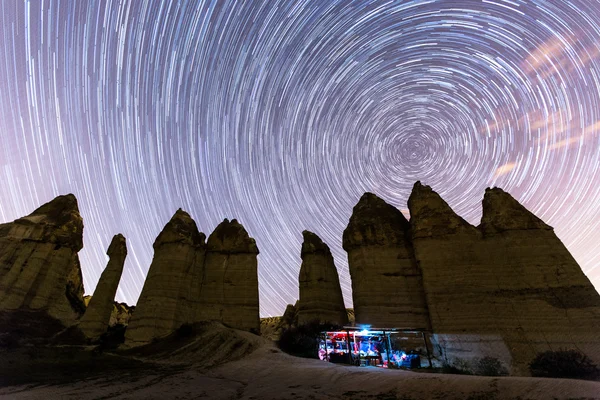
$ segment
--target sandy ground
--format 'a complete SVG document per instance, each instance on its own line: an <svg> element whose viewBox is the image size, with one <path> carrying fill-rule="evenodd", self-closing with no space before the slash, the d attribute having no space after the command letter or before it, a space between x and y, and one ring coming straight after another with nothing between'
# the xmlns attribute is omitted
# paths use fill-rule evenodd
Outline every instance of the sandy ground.
<svg viewBox="0 0 600 400"><path fill-rule="evenodd" d="M222 328L173 350L167 346L153 353L121 354L113 358L103 367L88 366L90 371L66 370L64 365L54 365L42 375L18 371L19 362L13 363L15 374L29 374L22 377L26 383L4 380L0 369L0 397L10 399L254 399L343 399L347 400L370 399L376 400L459 399L477 400L526 399L600 399L600 382L553 379L503 377L499 378L410 372L399 370L388 370L371 367L352 367L293 357L281 352L270 342L247 333ZM206 337L212 338L210 356L206 355ZM98 364L100 359L91 358L89 362Z"/></svg>

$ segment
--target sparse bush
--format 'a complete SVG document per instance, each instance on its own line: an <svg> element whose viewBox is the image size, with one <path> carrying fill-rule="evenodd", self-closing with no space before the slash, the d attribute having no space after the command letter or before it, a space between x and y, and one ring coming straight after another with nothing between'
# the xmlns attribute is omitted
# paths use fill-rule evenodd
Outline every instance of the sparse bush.
<svg viewBox="0 0 600 400"><path fill-rule="evenodd" d="M569 378L584 379L596 379L600 374L598 367L584 354L579 351L571 349L572 350L546 351L537 355L529 365L530 373L535 377Z"/></svg>
<svg viewBox="0 0 600 400"><path fill-rule="evenodd" d="M318 358L318 352L320 336L321 332L340 329L340 327L329 324L322 324L316 321L315 321L297 327L293 326L287 329L284 329L278 342L280 349L289 354L300 357L311 358Z"/></svg>
<svg viewBox="0 0 600 400"><path fill-rule="evenodd" d="M101 352L107 350L113 350L117 348L120 344L124 343L125 339L125 333L127 326L120 324L116 324L116 325L108 327L107 331L100 337L98 341L98 345L96 349L97 352Z"/></svg>
<svg viewBox="0 0 600 400"><path fill-rule="evenodd" d="M474 371L476 375L489 376L505 376L509 373L500 360L494 357L487 356L478 360L475 365Z"/></svg>
<svg viewBox="0 0 600 400"><path fill-rule="evenodd" d="M474 375L469 366L468 362L464 360L459 358L455 358L451 363L445 362L442 367L442 373L450 374L467 375Z"/></svg>

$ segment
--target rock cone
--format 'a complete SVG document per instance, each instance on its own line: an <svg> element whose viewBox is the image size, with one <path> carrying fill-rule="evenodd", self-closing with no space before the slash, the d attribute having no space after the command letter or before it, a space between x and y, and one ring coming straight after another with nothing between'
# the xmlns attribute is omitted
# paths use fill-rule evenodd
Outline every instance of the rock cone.
<svg viewBox="0 0 600 400"><path fill-rule="evenodd" d="M135 311L131 318L126 334L126 343L130 346L134 346L148 343L157 338L163 337L173 332L183 324L193 322L197 304L196 300L199 295L197 291L204 260L205 242L205 235L198 231L196 224L189 214L179 209L167 224L154 242L154 257L151 265Z"/></svg>
<svg viewBox="0 0 600 400"><path fill-rule="evenodd" d="M109 257L109 261L100 278L100 279L83 317L80 320L79 327L88 339L97 339L106 331L109 326L114 307L114 299L122 273L124 264L127 254L126 240L120 233L113 238L107 252Z"/></svg>
<svg viewBox="0 0 600 400"><path fill-rule="evenodd" d="M335 266L333 257L329 248L316 234L305 230L302 235L304 239L301 252L302 263L299 276L299 289L300 297L299 301L298 322L302 324L314 321L327 322L339 325L347 325L348 321L337 270Z"/></svg>

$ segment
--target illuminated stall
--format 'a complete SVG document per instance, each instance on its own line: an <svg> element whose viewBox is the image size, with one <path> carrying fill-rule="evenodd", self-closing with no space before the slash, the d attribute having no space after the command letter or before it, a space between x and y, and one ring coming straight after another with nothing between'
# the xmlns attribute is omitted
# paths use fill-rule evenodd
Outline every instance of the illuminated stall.
<svg viewBox="0 0 600 400"><path fill-rule="evenodd" d="M404 330L389 328L370 328L344 327L343 330L322 332L319 344L319 358L324 361L350 364L360 366L372 366L386 368L420 368L422 359L426 359L431 367L431 358L425 330Z"/></svg>

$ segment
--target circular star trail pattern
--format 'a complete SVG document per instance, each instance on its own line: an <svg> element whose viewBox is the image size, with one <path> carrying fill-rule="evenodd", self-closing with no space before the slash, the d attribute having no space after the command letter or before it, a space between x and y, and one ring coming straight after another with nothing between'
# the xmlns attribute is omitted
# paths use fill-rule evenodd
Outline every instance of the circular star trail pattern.
<svg viewBox="0 0 600 400"><path fill-rule="evenodd" d="M301 234L304 228L315 232L332 247L347 306L351 306L351 288L345 252L341 249L341 237L355 204L364 191L374 192L406 213L406 201L416 179L434 187L460 215L477 225L485 187L500 186L553 226L597 288L600 284L600 4L598 0L235 1L0 1L0 221L14 220L61 193L75 193L85 222L84 249L80 252L87 293L91 293L107 261L105 251L113 235L121 231L128 238L129 254L117 299L135 304L152 258L152 242L179 206L188 211L207 235L224 218L238 218L258 242L261 316L281 315L286 305L297 300Z"/></svg>

